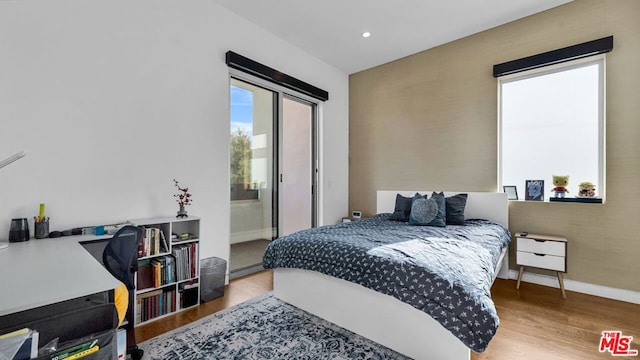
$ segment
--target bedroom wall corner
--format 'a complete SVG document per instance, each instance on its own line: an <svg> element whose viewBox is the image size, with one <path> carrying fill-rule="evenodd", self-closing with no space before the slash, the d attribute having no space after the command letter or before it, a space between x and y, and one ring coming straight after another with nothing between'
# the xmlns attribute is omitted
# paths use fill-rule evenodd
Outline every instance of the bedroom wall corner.
<svg viewBox="0 0 640 360"><path fill-rule="evenodd" d="M369 215L375 213L375 191L382 189L405 189L426 188L448 190L497 191L497 84L490 71L495 64L611 35L614 35L614 50L607 55L607 93L606 100L607 142L607 200L603 205L542 203L518 201L510 204L510 228L512 232L521 231L563 235L569 238L566 279L640 292L640 272L637 215L640 211L638 179L640 175L640 143L637 138L640 128L637 116L640 111L640 67L636 66L640 53L640 21L640 2L632 0L611 1L601 0L582 0L572 2L526 18L385 64L350 76L350 168L349 209L358 209ZM511 253L511 268L515 268L513 247Z"/></svg>
<svg viewBox="0 0 640 360"><path fill-rule="evenodd" d="M0 133L0 160L23 149L29 151L27 157L1 170L0 213L0 240L7 240L10 218L35 216L39 203L45 203L52 230L177 214L172 178L190 188L194 201L187 212L201 217L201 258L215 256L228 259L230 218L229 195L229 70L225 63L225 51L233 50L328 91L331 99L322 105L323 162L322 217L327 221L345 216L348 199L348 75L211 1L197 0L182 2L167 0L125 1L35 0L31 1L0 1L0 40L3 50L0 63L0 117L4 129Z"/></svg>

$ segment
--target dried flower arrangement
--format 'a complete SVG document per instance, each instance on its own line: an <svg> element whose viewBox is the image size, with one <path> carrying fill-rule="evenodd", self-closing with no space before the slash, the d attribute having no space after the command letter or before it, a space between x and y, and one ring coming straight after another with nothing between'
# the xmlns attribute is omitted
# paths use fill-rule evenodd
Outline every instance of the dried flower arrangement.
<svg viewBox="0 0 640 360"><path fill-rule="evenodd" d="M184 209L185 206L191 205L193 201L191 192L190 194L188 186L184 188L180 187L179 182L175 179L173 179L174 185L178 188L179 192L173 195L181 209L178 212L178 217L185 217L188 215Z"/></svg>

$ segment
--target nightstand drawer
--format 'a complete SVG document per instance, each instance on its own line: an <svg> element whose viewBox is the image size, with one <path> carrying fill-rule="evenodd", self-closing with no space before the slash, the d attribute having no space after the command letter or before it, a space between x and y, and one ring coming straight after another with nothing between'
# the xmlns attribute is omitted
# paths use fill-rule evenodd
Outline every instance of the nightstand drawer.
<svg viewBox="0 0 640 360"><path fill-rule="evenodd" d="M517 251L517 256L516 261L517 265L528 266L564 272L566 271L566 258L563 256L559 256L529 252Z"/></svg>
<svg viewBox="0 0 640 360"><path fill-rule="evenodd" d="M536 240L528 238L522 238L518 237L517 240L517 250L519 251L542 254L561 256L562 257L566 256L565 246L566 244L565 242L561 242L548 240Z"/></svg>

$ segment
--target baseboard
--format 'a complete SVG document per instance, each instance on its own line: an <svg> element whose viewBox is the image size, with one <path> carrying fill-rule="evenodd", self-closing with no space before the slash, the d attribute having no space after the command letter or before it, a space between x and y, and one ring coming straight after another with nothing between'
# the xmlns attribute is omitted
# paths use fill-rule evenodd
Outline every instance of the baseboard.
<svg viewBox="0 0 640 360"><path fill-rule="evenodd" d="M565 289L568 290L596 296L622 301L628 302L636 304L640 304L640 292L581 282L564 278L564 283ZM522 281L552 287L559 288L558 277L526 272L523 273ZM519 271L511 269L509 272L509 278L517 280Z"/></svg>
<svg viewBox="0 0 640 360"><path fill-rule="evenodd" d="M238 269L231 270L228 276L228 279L231 280L250 274L260 271L264 270L264 268L261 264L254 265Z"/></svg>

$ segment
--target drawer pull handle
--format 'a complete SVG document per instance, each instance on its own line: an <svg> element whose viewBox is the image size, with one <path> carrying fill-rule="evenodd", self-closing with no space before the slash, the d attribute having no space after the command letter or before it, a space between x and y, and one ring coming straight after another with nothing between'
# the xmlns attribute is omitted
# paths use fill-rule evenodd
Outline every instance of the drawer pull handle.
<svg viewBox="0 0 640 360"><path fill-rule="evenodd" d="M533 253L534 255L539 256L545 256L545 254L535 253Z"/></svg>
<svg viewBox="0 0 640 360"><path fill-rule="evenodd" d="M533 241L540 242L546 242L546 240L533 239L535 240Z"/></svg>

